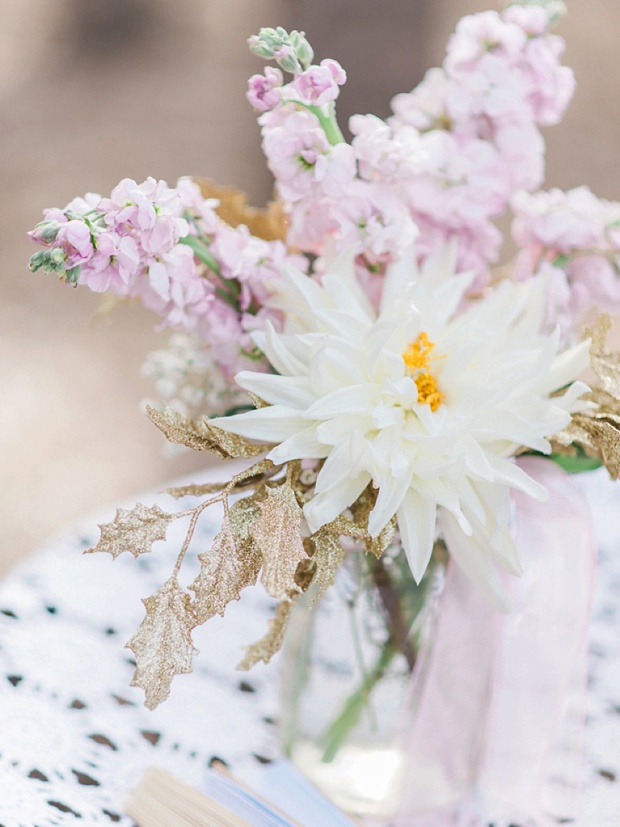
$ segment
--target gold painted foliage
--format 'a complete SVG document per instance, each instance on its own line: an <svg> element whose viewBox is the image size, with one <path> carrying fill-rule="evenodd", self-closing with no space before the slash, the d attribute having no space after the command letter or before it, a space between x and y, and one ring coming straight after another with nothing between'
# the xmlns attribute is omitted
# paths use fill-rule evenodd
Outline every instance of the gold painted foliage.
<svg viewBox="0 0 620 827"><path fill-rule="evenodd" d="M315 550L312 557L315 567L313 582L314 588L313 604L317 602L334 582L335 576L346 555L337 533L332 533L324 527L309 538Z"/></svg>
<svg viewBox="0 0 620 827"><path fill-rule="evenodd" d="M612 479L620 479L620 351L606 352L606 337L612 322L608 316L601 316L592 330L586 331L592 340L591 349L591 366L600 382L587 397L593 404L591 409L575 414L567 428L554 438L554 448L562 452L573 450L575 445L581 446L587 454L599 458L607 469Z"/></svg>
<svg viewBox="0 0 620 827"><path fill-rule="evenodd" d="M238 600L243 589L256 583L262 562L260 551L248 537L247 527L238 515L249 511L255 518L259 508L250 503L255 509L248 508L244 499L233 505L233 515L225 517L220 531L216 536L210 550L200 555L201 571L190 587L195 593L194 607L199 623L204 623L216 614L224 615L226 606L233 600Z"/></svg>
<svg viewBox="0 0 620 827"><path fill-rule="evenodd" d="M192 672L192 657L198 653L192 642L191 631L198 624L189 595L183 591L174 574L155 594L143 601L147 613L138 629L126 645L135 654L137 665L131 684L145 690L145 703L148 708L154 709L169 696L172 679L177 675Z"/></svg>
<svg viewBox="0 0 620 827"><path fill-rule="evenodd" d="M177 517L164 512L157 506L145 506L139 503L135 507L129 510L118 508L113 522L99 525L101 536L96 546L90 549L85 553L108 552L116 559L123 551L130 551L136 558L141 554L150 552L152 544L159 540L165 540L167 528Z"/></svg>
<svg viewBox="0 0 620 827"><path fill-rule="evenodd" d="M259 502L260 516L250 524L250 533L262 555L263 563L261 582L270 596L282 600L291 600L291 595L301 591L295 580L296 571L300 562L306 559L308 555L305 549L301 532L303 515L292 486L287 482L275 488L267 488L264 499Z"/></svg>
<svg viewBox="0 0 620 827"><path fill-rule="evenodd" d="M243 437L228 433L212 425L205 418L199 422L192 421L170 408L160 411L147 406L147 414L151 420L164 434L170 442L184 445L195 450L213 453L222 459L242 458L248 458L256 456L268 450L268 446L262 445L254 445Z"/></svg>
<svg viewBox="0 0 620 827"><path fill-rule="evenodd" d="M267 665L271 659L281 648L288 623L290 619L294 604L299 596L297 593L293 598L280 602L273 618L269 621L267 633L259 640L246 648L246 654L237 666L240 671L248 671L261 660Z"/></svg>
<svg viewBox="0 0 620 827"><path fill-rule="evenodd" d="M247 204L247 197L245 193L237 188L218 185L212 181L203 179L196 179L204 198L214 198L220 201L216 211L220 218L232 227L245 224L253 235L268 241L279 240L285 241L288 228L288 218L280 201L270 202L264 210L252 207Z"/></svg>

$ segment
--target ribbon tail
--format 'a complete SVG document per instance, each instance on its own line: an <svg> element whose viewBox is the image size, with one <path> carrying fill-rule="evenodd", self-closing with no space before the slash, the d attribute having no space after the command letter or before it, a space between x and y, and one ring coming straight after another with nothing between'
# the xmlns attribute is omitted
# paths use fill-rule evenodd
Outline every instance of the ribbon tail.
<svg viewBox="0 0 620 827"><path fill-rule="evenodd" d="M549 461L533 457L521 459L520 467L549 490L549 500L542 504L518 492L514 496L516 515L516 543L525 574L510 583L515 610L506 616L497 657L483 753L478 772L477 787L490 809L508 810L512 816L523 813L543 824L548 820L576 818L581 796L587 672L587 650L596 566L596 548L588 505L582 493L566 473Z"/></svg>
<svg viewBox="0 0 620 827"><path fill-rule="evenodd" d="M566 474L552 462L539 458L525 458L518 463L531 477L549 489L549 500L542 504L520 493L515 494L516 544L525 574L520 577L506 575L504 581L513 609L509 614L499 613L454 560L450 564L434 637L425 645L412 679L413 719L405 747L408 763L398 827L448 827L516 821L534 827L557 823L557 818L574 818L578 811L581 791L588 633L595 573L595 547L591 520L584 496Z"/></svg>

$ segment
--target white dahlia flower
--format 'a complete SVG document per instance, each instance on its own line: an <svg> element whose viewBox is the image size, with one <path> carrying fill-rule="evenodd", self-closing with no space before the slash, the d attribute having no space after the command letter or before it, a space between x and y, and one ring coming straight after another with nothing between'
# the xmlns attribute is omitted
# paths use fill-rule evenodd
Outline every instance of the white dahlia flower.
<svg viewBox="0 0 620 827"><path fill-rule="evenodd" d="M309 528L314 532L349 507L370 483L379 490L368 528L373 537L396 515L401 540L416 581L423 576L438 532L445 538L452 556L490 597L501 603L503 589L495 563L516 574L521 570L509 531L510 487L542 500L547 492L518 466L513 457L521 446L544 453L551 451L548 438L567 426L571 414L587 406L580 398L588 386L574 380L588 364L588 341L560 353L558 333L546 335L539 332L544 311L544 284L533 281L519 285L506 281L463 310L463 295L471 279L468 274L454 275L455 249L448 249L418 271L412 252L388 269L380 309L376 312L357 283L352 255L339 260L318 283L289 266L278 300L288 319L283 334L270 327L255 336L257 345L266 355L277 374L242 372L236 378L239 385L269 403L267 407L211 422L224 430L276 446L266 455L277 464L299 459L323 459L314 495L303 508Z"/></svg>

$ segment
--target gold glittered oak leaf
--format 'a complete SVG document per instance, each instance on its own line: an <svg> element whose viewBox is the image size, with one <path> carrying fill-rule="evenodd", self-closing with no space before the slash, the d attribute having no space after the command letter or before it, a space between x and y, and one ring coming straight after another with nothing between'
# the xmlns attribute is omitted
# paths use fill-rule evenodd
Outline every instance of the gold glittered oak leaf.
<svg viewBox="0 0 620 827"><path fill-rule="evenodd" d="M259 549L248 535L247 525L260 511L258 506L246 500L240 500L231 507L231 516L225 518L220 531L216 536L210 550L198 556L202 569L190 587L195 593L194 607L200 623L204 623L216 614L224 615L226 607L231 600L238 600L243 589L256 583L262 563L262 559Z"/></svg>
<svg viewBox="0 0 620 827"><path fill-rule="evenodd" d="M191 631L198 624L189 595L182 589L174 574L155 594L143 600L146 611L145 619L125 646L134 652L137 664L131 685L142 688L145 692L145 705L153 710L169 696L171 683L176 675L192 672L192 657L199 653L192 642Z"/></svg>
<svg viewBox="0 0 620 827"><path fill-rule="evenodd" d="M228 433L212 425L205 419L196 422L187 418L170 408L160 411L151 407L147 407L147 415L151 420L162 432L170 442L183 445L195 450L209 452L214 454L222 459L245 458L257 456L268 450L269 446L253 444L241 436Z"/></svg>
<svg viewBox="0 0 620 827"><path fill-rule="evenodd" d="M109 553L116 559L123 551L130 551L136 558L141 554L150 552L152 544L156 541L165 539L168 525L175 520L176 516L165 513L157 505L147 506L139 503L130 510L119 508L113 521L99 525L101 534L100 539L95 547L88 549L86 553L103 552Z"/></svg>
<svg viewBox="0 0 620 827"><path fill-rule="evenodd" d="M285 483L275 488L267 488L265 498L260 501L260 514L250 526L250 533L261 552L263 563L261 581L269 595L279 600L289 600L291 595L299 592L300 588L296 582L295 576L299 563L308 557L303 541L301 530L303 513L297 501L295 493L289 484Z"/></svg>

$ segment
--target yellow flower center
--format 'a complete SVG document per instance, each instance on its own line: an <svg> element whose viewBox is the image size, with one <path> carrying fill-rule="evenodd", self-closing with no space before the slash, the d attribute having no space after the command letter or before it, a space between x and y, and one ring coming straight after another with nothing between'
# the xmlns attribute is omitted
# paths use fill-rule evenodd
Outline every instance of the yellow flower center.
<svg viewBox="0 0 620 827"><path fill-rule="evenodd" d="M436 345L430 341L426 332L421 332L415 341L411 342L403 352L402 357L408 372L414 379L418 392L418 402L428 404L433 412L444 402L444 396L439 390L436 378L432 375L429 362L432 358L432 352Z"/></svg>

